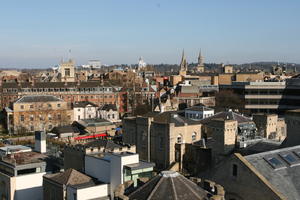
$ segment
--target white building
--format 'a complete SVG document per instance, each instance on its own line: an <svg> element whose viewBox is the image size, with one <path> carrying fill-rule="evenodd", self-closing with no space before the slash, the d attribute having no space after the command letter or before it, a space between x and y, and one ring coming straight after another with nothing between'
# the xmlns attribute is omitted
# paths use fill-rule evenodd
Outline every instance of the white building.
<svg viewBox="0 0 300 200"><path fill-rule="evenodd" d="M192 106L194 107L186 108L185 111L185 117L188 119L196 120L200 120L214 115L214 109L203 106Z"/></svg>
<svg viewBox="0 0 300 200"><path fill-rule="evenodd" d="M119 122L121 121L119 117L119 113L115 104L106 104L102 106L99 110L99 116L101 119L105 119L111 122Z"/></svg>
<svg viewBox="0 0 300 200"><path fill-rule="evenodd" d="M127 152L122 152L118 153L106 153L105 156L91 155L85 155L85 173L90 176L97 178L100 181L109 184L109 193L113 199L114 191L118 185L122 184L126 181L133 180L136 187L138 177L147 177L151 179L154 165L155 164L146 162L139 161L139 155L135 153Z"/></svg>
<svg viewBox="0 0 300 200"><path fill-rule="evenodd" d="M17 200L25 200L29 199L34 200L42 200L43 189L42 186L43 181L43 177L46 173L46 162L43 160L46 156L40 152L45 152L45 133L37 132L35 137L36 139L35 152L31 152L33 151L24 146L10 146L6 147L7 153L1 156L0 163L0 199Z"/></svg>
<svg viewBox="0 0 300 200"><path fill-rule="evenodd" d="M99 107L96 105L90 102L86 101L81 101L83 102L75 102L73 106L74 117L74 121L77 121L85 119L98 118L97 111Z"/></svg>

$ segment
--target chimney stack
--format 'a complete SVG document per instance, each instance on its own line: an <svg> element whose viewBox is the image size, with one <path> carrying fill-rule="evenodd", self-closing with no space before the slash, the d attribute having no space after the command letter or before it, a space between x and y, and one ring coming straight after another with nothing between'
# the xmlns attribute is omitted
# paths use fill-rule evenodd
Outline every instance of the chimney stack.
<svg viewBox="0 0 300 200"><path fill-rule="evenodd" d="M46 151L46 133L41 131L36 131L35 134L35 151L41 153L46 153L47 149Z"/></svg>

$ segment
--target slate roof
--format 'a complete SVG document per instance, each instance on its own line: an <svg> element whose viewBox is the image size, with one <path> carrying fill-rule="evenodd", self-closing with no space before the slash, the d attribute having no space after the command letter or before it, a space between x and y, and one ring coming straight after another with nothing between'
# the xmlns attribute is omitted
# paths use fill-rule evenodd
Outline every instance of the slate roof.
<svg viewBox="0 0 300 200"><path fill-rule="evenodd" d="M94 107L99 107L97 105L91 102L87 101L83 101L79 102L75 102L73 106L74 108L78 108L78 107L82 108L87 106L90 105Z"/></svg>
<svg viewBox="0 0 300 200"><path fill-rule="evenodd" d="M194 106L192 107L187 108L184 110L193 111L210 111L214 109L203 106Z"/></svg>
<svg viewBox="0 0 300 200"><path fill-rule="evenodd" d="M160 123L168 124L170 123L174 123L176 127L177 126L184 126L186 124L191 125L195 124L199 124L199 122L197 121L191 120L184 117L180 115L177 112L171 111L167 112L164 112L159 114L155 116L154 117L154 121Z"/></svg>
<svg viewBox="0 0 300 200"><path fill-rule="evenodd" d="M82 186L84 184L92 186L95 185L95 184L92 178L74 169L70 168L65 171L54 174L45 175L45 177L61 185L71 185L73 186L80 185Z"/></svg>
<svg viewBox="0 0 300 200"><path fill-rule="evenodd" d="M115 104L106 104L102 106L100 110L110 111L109 110L117 111L117 108Z"/></svg>
<svg viewBox="0 0 300 200"><path fill-rule="evenodd" d="M289 199L300 199L300 159L299 155L300 151L300 145L292 147L276 150L247 156L243 157L254 166L256 170L270 182L278 191ZM278 160L280 164L277 169L273 167L270 163L266 161L266 158L274 158ZM295 162L290 163L281 156L287 154L291 154L295 161Z"/></svg>
<svg viewBox="0 0 300 200"><path fill-rule="evenodd" d="M55 96L51 95L27 95L29 96L24 96L20 98L20 99L15 102L18 103L25 103L42 102L54 102L63 101L63 100Z"/></svg>
<svg viewBox="0 0 300 200"><path fill-rule="evenodd" d="M54 127L52 130L52 132L59 134L68 133L80 133L79 129L77 128L79 127L68 125L64 126Z"/></svg>
<svg viewBox="0 0 300 200"><path fill-rule="evenodd" d="M161 173L153 178L128 196L130 200L153 200L162 199L169 200L167 199L194 200L202 200L207 199L208 192L207 192L196 184L190 180L181 175L177 172L171 171L162 171Z"/></svg>
<svg viewBox="0 0 300 200"><path fill-rule="evenodd" d="M211 120L215 119L232 120L236 120L239 124L242 123L254 123L251 119L247 117L240 114L236 113L232 111L224 111L226 112L221 112L217 113L214 115L210 117L200 120L200 123L205 124L209 123Z"/></svg>
<svg viewBox="0 0 300 200"><path fill-rule="evenodd" d="M128 146L128 145L120 143L116 143L110 140L104 140L98 139L90 142L88 142L84 144L76 144L78 145L86 147L104 147L106 149L123 148L121 147L127 146Z"/></svg>

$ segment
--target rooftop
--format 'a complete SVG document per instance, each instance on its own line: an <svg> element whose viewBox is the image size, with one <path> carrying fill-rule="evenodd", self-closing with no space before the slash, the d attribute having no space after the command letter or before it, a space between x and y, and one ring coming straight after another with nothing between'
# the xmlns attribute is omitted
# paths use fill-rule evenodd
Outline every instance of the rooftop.
<svg viewBox="0 0 300 200"><path fill-rule="evenodd" d="M132 170L138 170L148 168L154 167L155 165L156 164L147 162L141 161L139 161L139 163L137 163L125 165L126 168L130 168Z"/></svg>
<svg viewBox="0 0 300 200"><path fill-rule="evenodd" d="M2 157L1 161L12 165L14 166L30 164L35 163L40 163L45 161L41 160L46 157L46 156L40 153L34 152L19 152L21 153L16 153L7 155L3 157Z"/></svg>
<svg viewBox="0 0 300 200"><path fill-rule="evenodd" d="M94 118L92 119L83 119L77 122L80 124L86 127L89 126L101 126L112 125L113 123L105 119Z"/></svg>
<svg viewBox="0 0 300 200"><path fill-rule="evenodd" d="M129 195L129 199L149 200L156 199L167 199L194 200L198 199L200 200L207 199L208 192L206 191L190 180L181 175L177 172L171 171L162 171L161 173L153 178L135 191Z"/></svg>
<svg viewBox="0 0 300 200"><path fill-rule="evenodd" d="M88 106L89 105L95 107L99 107L97 105L91 102L87 101L83 101L79 102L75 102L73 106L75 108L83 108Z"/></svg>
<svg viewBox="0 0 300 200"><path fill-rule="evenodd" d="M30 152L32 151L31 147L29 147L21 145L10 145L8 146L0 147L0 152L9 153L24 152Z"/></svg>
<svg viewBox="0 0 300 200"><path fill-rule="evenodd" d="M237 121L240 125L240 123L245 123L254 122L249 118L240 114L236 113L232 111L224 111L226 112L221 112L217 113L214 115L210 117L206 118L202 120L200 120L200 123L204 124L208 123L212 120L216 119L233 120Z"/></svg>
<svg viewBox="0 0 300 200"><path fill-rule="evenodd" d="M52 102L63 101L63 100L55 96L49 95L27 95L29 96L24 96L17 100L16 103L25 103L42 102Z"/></svg>
<svg viewBox="0 0 300 200"><path fill-rule="evenodd" d="M69 185L81 187L86 186L94 186L95 184L95 183L92 178L82 173L77 171L78 170L72 169L70 168L63 172L61 172L54 174L48 174L44 176L44 177L49 179L61 185Z"/></svg>
<svg viewBox="0 0 300 200"><path fill-rule="evenodd" d="M203 106L194 106L192 107L187 108L184 110L193 111L213 111L214 109Z"/></svg>
<svg viewBox="0 0 300 200"><path fill-rule="evenodd" d="M174 126L185 126L186 124L189 125L194 125L199 124L199 122L185 118L185 117L179 115L177 112L173 111L168 111L170 112L164 112L159 114L154 117L154 121L158 123L162 123L166 124L173 123L176 125Z"/></svg>
<svg viewBox="0 0 300 200"><path fill-rule="evenodd" d="M100 109L101 110L109 111L110 110L117 111L117 108L115 104L107 104L103 105Z"/></svg>
<svg viewBox="0 0 300 200"><path fill-rule="evenodd" d="M253 165L259 173L263 175L280 193L285 195L289 199L300 199L300 146L295 146L293 147L285 148L267 152L245 156L245 159Z"/></svg>

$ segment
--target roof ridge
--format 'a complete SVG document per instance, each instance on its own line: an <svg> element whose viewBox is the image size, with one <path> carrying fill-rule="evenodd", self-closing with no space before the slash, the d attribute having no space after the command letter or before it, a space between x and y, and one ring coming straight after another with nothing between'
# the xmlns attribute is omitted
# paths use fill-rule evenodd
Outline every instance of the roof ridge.
<svg viewBox="0 0 300 200"><path fill-rule="evenodd" d="M186 182L185 184L185 180L184 182L185 178L184 180L181 174L179 177L178 175L178 179L191 191L194 195L200 199L202 199L202 197L201 197L195 192L194 191ZM196 184L195 183L189 180L189 179L185 179L191 182L192 184Z"/></svg>
<svg viewBox="0 0 300 200"><path fill-rule="evenodd" d="M161 183L162 185L163 179L165 177L161 176L160 180L158 181L156 185L151 192L147 199L148 200L150 200L152 196L153 196L155 192L158 188L160 185Z"/></svg>

